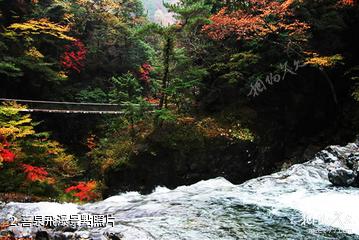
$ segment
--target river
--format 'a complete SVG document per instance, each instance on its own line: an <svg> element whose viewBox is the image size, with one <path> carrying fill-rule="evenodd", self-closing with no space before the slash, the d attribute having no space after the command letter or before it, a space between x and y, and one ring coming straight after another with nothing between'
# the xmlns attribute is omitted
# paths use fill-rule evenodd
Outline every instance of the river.
<svg viewBox="0 0 359 240"><path fill-rule="evenodd" d="M359 190L355 188L333 187L329 181L327 169L329 164L322 154L308 162L295 165L286 170L266 176L250 180L240 185L235 185L222 178L218 178L199 182L190 186L182 186L172 190L162 187L157 187L155 191L148 195L142 195L136 192L122 193L99 202L80 205L69 203L64 204L47 202L33 203L10 203L1 205L0 220L4 220L12 216L20 219L25 215L31 216L84 215L92 216L99 215L111 215L114 225L96 228L80 228L76 230L69 228L55 228L48 231L50 236L60 239L141 239L166 239L170 240L183 239L205 240L234 239L359 239ZM28 228L20 226L13 226L12 231L19 236L30 236L42 229L34 226ZM358 147L354 144L350 144L344 147L334 146L339 151L352 151ZM324 152L326 157L336 158L328 152Z"/></svg>

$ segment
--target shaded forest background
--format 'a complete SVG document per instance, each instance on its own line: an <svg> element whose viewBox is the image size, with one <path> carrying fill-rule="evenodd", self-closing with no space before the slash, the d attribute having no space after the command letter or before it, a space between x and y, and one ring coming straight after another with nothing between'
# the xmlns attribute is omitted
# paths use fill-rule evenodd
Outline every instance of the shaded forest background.
<svg viewBox="0 0 359 240"><path fill-rule="evenodd" d="M14 103L5 103L0 110L0 192L9 193L14 192L41 198L50 197L62 200L90 201L122 191L135 190L148 192L158 185L164 185L171 188L205 179L222 176L236 184L309 159L322 148L330 144L342 144L353 140L358 132L359 123L358 54L358 34L359 14L357 1L319 0L277 0L218 1L210 0L181 0L176 4L165 4L177 22L160 26L147 17L146 13L153 14L154 10L145 11L142 2L137 0L66 1L52 0L0 0L0 98L107 103L125 103L122 116L36 113L25 115L19 111L25 107Z"/></svg>

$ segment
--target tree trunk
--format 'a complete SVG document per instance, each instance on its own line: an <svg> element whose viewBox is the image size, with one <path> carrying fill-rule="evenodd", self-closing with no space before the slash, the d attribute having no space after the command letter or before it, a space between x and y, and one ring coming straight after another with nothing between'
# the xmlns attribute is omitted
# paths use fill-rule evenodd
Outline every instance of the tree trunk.
<svg viewBox="0 0 359 240"><path fill-rule="evenodd" d="M165 40L164 53L164 57L163 62L164 68L162 82L162 90L160 102L159 107L161 109L164 107L168 108L167 107L167 95L165 92L165 91L167 88L169 81L169 75L170 59L172 52L173 44L173 40L171 36L166 36Z"/></svg>

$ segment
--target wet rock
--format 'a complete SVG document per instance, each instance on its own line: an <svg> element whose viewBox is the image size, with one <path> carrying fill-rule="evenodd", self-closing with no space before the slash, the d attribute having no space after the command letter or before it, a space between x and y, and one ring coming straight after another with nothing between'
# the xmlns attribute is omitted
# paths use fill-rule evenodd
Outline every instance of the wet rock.
<svg viewBox="0 0 359 240"><path fill-rule="evenodd" d="M123 235L119 233L106 233L104 234L107 239L112 240L119 240L123 239Z"/></svg>
<svg viewBox="0 0 359 240"><path fill-rule="evenodd" d="M336 186L352 186L355 182L356 179L358 175L357 172L356 172L352 170L343 168L344 167L340 167L329 171L328 176L329 179L332 184Z"/></svg>
<svg viewBox="0 0 359 240"><path fill-rule="evenodd" d="M53 234L53 239L56 240L72 240L85 239L83 238L82 238L75 233L71 232L66 232L60 233L62 232L57 232Z"/></svg>
<svg viewBox="0 0 359 240"><path fill-rule="evenodd" d="M354 152L356 153L351 153L346 160L346 164L349 168L353 168L358 166L359 158L359 152Z"/></svg>
<svg viewBox="0 0 359 240"><path fill-rule="evenodd" d="M352 143L343 147L337 146L331 146L322 151L315 156L320 159L321 159L328 164L328 178L331 183L336 186L359 186L359 148L357 144Z"/></svg>
<svg viewBox="0 0 359 240"><path fill-rule="evenodd" d="M35 240L49 240L49 236L47 232L45 231L38 231L35 236Z"/></svg>
<svg viewBox="0 0 359 240"><path fill-rule="evenodd" d="M68 226L59 226L55 228L56 231L65 232L74 232L78 229Z"/></svg>
<svg viewBox="0 0 359 240"><path fill-rule="evenodd" d="M315 155L316 157L321 159L326 163L330 163L338 161L338 158L327 150L324 150L320 152Z"/></svg>

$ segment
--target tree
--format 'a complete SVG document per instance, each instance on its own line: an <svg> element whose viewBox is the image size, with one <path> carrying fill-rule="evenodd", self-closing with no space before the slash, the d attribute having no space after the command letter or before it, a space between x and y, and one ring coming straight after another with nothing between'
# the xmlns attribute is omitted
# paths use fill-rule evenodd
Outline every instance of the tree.
<svg viewBox="0 0 359 240"><path fill-rule="evenodd" d="M33 94L41 88L43 90L60 82L68 78L61 68L57 54L59 49L67 43L76 40L69 35L70 28L50 21L44 18L41 19L31 19L27 21L13 23L6 27L0 34L0 51L2 54L0 58L0 76L3 77L5 82L11 82L2 88L0 92L2 96L13 95L14 87L16 92L21 94L20 85L27 86L24 96ZM54 48L47 48L51 46Z"/></svg>
<svg viewBox="0 0 359 240"><path fill-rule="evenodd" d="M162 26L155 24L150 24L144 27L141 32L150 36L155 34L161 36L159 47L161 54L161 60L157 64L157 70L158 74L160 98L159 109L168 108L169 103L177 105L177 110L183 110L193 103L193 100L198 92L198 86L202 79L206 76L207 72L203 67L197 66L196 61L201 58L200 53L202 47L199 43L203 44L203 40L197 35L200 31L200 26L208 21L206 17L210 15L211 4L208 4L204 1L183 0L173 4L167 3L165 5L175 18L177 23L167 26Z"/></svg>
<svg viewBox="0 0 359 240"><path fill-rule="evenodd" d="M117 76L113 77L112 76L113 88L109 94L110 99L112 102L121 104L124 111L124 117L128 119L130 126L130 134L133 140L136 136L135 126L136 122L140 121L144 117L145 111L149 106L146 101L143 100L142 94L143 90L138 80L132 73L128 73L118 77Z"/></svg>

